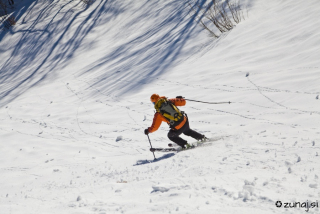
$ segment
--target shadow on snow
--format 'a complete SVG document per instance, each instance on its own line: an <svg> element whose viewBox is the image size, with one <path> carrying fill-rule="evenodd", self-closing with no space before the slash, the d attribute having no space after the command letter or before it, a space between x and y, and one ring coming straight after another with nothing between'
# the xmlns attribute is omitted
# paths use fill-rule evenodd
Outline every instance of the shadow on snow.
<svg viewBox="0 0 320 214"><path fill-rule="evenodd" d="M0 34L1 41L5 36L16 39L1 45L1 52L7 52L11 53L0 66L0 107L6 105L29 89L47 79L49 73L55 74L56 71L65 67L70 63L74 53L80 49L89 49L90 45L83 47L83 41L93 28L111 21L128 9L123 6L123 2L118 1L100 0L88 8L81 7L81 1L38 0L23 8L15 15L20 26ZM100 92L109 93L124 94L140 89L145 82L150 82L170 69L176 63L180 55L189 55L193 50L182 51L187 41L192 37L197 25L195 18L201 10L190 17L188 4L179 0L174 0L169 2L165 1L161 3L166 5L162 8L158 8L159 1L146 1L141 8L133 12L141 15L132 19L125 27L129 29L141 20L151 19L156 20L151 28L139 31L139 29L131 28L131 33L140 32L134 38L120 45L105 48L110 51L102 55L98 55L97 60L91 63L78 73L78 77L95 74L88 84L92 87L99 88ZM27 29L23 29L23 23L32 22ZM199 0L196 4L204 5L205 0ZM165 16L161 16L162 11L166 11ZM49 75L52 80L55 75ZM106 29L107 33L113 29Z"/></svg>
<svg viewBox="0 0 320 214"><path fill-rule="evenodd" d="M128 41L113 48L107 53L86 67L81 73L82 76L90 75L94 77L90 82L90 86L95 88L107 95L120 96L128 93L132 93L142 88L144 84L152 82L158 77L165 74L172 67L177 64L180 56L189 56L196 49L183 50L188 40L200 32L195 21L201 10L191 16L189 12L190 9L187 3L179 0L173 1L165 1L161 3L164 8L158 9L158 2L152 1L148 1L140 8L136 11L145 11L141 15L131 20L123 29L123 34L135 34L137 30L142 32ZM136 29L129 28L141 20L153 20L151 26L144 30ZM202 0L195 3L203 5L205 1ZM162 11L166 11L166 16L161 16ZM94 71L97 75L91 75Z"/></svg>
<svg viewBox="0 0 320 214"><path fill-rule="evenodd" d="M49 0L51 1L38 0L23 7L15 14L17 22L19 21L19 30L15 31L16 28L0 32L1 41L7 35L11 41L1 45L1 52L11 51L11 55L0 66L0 107L4 106L32 87L44 80L50 72L60 69L67 65L68 61L79 48L81 43L93 28L102 22L110 21L114 17L121 13L121 6L111 3L107 0L100 0L89 8L82 5L81 1L61 1ZM28 22L32 22L27 29L23 29L23 25Z"/></svg>
<svg viewBox="0 0 320 214"><path fill-rule="evenodd" d="M166 154L161 157L157 158L153 160L138 160L136 164L132 165L135 166L141 165L148 164L160 161L166 159L167 159L175 155L175 153L169 153L167 154Z"/></svg>

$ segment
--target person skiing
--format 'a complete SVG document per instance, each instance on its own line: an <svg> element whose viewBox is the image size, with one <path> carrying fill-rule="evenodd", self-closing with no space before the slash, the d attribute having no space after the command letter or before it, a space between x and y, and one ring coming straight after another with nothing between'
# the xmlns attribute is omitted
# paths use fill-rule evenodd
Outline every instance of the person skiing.
<svg viewBox="0 0 320 214"><path fill-rule="evenodd" d="M202 141L208 139L203 135L191 129L190 128L188 118L186 114L178 109L177 106L182 106L186 105L186 100L182 96L178 96L175 98L168 99L162 95L161 98L158 94L154 94L149 98L154 105L156 112L154 116L152 125L146 129L145 129L144 133L147 135L154 132L158 130L162 122L167 122L170 127L167 137L172 141L183 148L190 148L191 146L188 142L180 137L182 133L186 135Z"/></svg>

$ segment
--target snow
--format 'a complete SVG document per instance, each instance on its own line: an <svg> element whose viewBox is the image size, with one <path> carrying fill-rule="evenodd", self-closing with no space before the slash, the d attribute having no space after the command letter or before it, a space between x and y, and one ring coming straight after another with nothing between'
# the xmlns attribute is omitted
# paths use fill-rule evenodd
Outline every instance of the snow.
<svg viewBox="0 0 320 214"><path fill-rule="evenodd" d="M285 202L317 202L319 197L320 87L319 53L320 49L320 6L317 0L275 1L250 0L242 1L245 19L231 31L222 35L219 39L210 38L188 12L188 7L181 1L116 1L96 0L93 5L86 7L79 1L45 1L17 0L15 13L17 24L9 30L0 33L0 213L226 213L305 213L305 207L284 208ZM186 106L180 109L188 114L192 128L215 140L208 146L178 153L155 153L157 160L153 161L153 155L149 150L150 144L143 130L152 124L154 109L148 98L154 93L169 97L181 95L187 98L209 102L232 102L228 104L213 105L188 101ZM149 134L153 147L166 147L170 141L167 137L168 127L164 123L157 132ZM308 213L319 213L319 205L309 209ZM189 143L195 143L194 139L183 136ZM280 209L274 204L281 200L283 205Z"/></svg>

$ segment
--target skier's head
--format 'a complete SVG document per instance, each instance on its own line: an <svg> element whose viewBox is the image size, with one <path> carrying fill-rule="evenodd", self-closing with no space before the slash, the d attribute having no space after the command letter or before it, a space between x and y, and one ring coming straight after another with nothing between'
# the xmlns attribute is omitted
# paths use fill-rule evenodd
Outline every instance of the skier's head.
<svg viewBox="0 0 320 214"><path fill-rule="evenodd" d="M157 94L152 94L150 98L151 102L155 105L155 103L159 100L160 96Z"/></svg>

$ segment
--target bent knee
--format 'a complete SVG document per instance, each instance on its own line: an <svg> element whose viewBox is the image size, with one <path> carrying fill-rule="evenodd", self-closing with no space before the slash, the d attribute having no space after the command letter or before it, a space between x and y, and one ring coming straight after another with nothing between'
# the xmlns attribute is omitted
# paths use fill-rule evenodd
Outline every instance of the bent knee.
<svg viewBox="0 0 320 214"><path fill-rule="evenodd" d="M169 139L177 137L177 135L175 133L171 132L170 131L167 135Z"/></svg>

